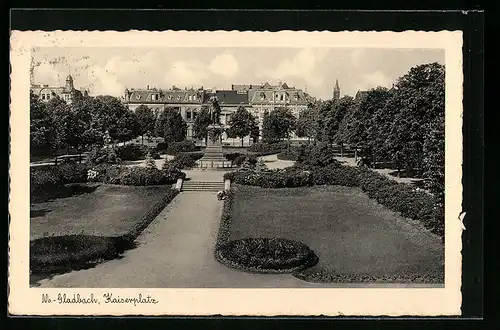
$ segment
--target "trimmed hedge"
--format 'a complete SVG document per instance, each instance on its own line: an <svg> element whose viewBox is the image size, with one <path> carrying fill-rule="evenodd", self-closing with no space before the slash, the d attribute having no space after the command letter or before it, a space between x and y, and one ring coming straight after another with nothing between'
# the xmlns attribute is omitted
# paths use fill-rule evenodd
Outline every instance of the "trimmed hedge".
<svg viewBox="0 0 500 330"><path fill-rule="evenodd" d="M277 156L278 159L281 160L293 161L297 161L299 154L299 147L295 146L290 146L290 147L281 151Z"/></svg>
<svg viewBox="0 0 500 330"><path fill-rule="evenodd" d="M248 238L244 239L231 241L219 247L216 251L217 260L229 267L255 273L291 273L295 271L304 269L316 265L319 259L312 250L304 244L299 242L280 238Z"/></svg>
<svg viewBox="0 0 500 330"><path fill-rule="evenodd" d="M148 167L132 166L128 167L118 166L102 166L91 169L97 173L95 177L92 181L110 184L130 185L135 186L158 185L172 184L176 182L178 178L185 178L186 174L182 172L174 167L171 167L167 169L160 169Z"/></svg>
<svg viewBox="0 0 500 330"><path fill-rule="evenodd" d="M339 273L325 269L305 269L294 273L293 276L304 281L315 283L409 283L414 284L421 283L426 284L433 283L440 284L444 283L444 272L440 272L435 274L427 274L423 276L411 273L405 273L390 275L376 276L365 274L349 274Z"/></svg>
<svg viewBox="0 0 500 330"><path fill-rule="evenodd" d="M274 188L295 187L310 186L314 184L313 177L310 172L302 170L301 168L290 167L289 168L273 170L259 171L254 171L250 170L231 172L224 174L224 180L228 179L237 184L257 186L264 188Z"/></svg>
<svg viewBox="0 0 500 330"><path fill-rule="evenodd" d="M235 190L231 189L226 192L226 197L223 202L223 208L219 227L218 234L215 247L216 255L217 257L217 250L229 242L229 240L231 233L231 220L232 211L234 196L234 191Z"/></svg>

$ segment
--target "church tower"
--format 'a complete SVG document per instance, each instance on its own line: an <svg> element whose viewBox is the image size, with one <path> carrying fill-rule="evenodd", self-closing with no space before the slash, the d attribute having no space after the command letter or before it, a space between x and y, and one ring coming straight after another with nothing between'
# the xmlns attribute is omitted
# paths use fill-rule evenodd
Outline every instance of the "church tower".
<svg viewBox="0 0 500 330"><path fill-rule="evenodd" d="M65 89L68 93L69 92L73 91L74 87L73 83L73 79L71 75L68 75L66 79L66 84Z"/></svg>
<svg viewBox="0 0 500 330"><path fill-rule="evenodd" d="M337 78L333 91L333 99L335 100L339 100L340 98L340 90L338 82L338 80Z"/></svg>

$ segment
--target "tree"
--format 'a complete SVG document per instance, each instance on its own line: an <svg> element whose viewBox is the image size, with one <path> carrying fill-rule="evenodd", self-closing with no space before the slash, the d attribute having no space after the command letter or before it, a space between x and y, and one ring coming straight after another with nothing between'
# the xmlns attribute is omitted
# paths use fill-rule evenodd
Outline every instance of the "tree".
<svg viewBox="0 0 500 330"><path fill-rule="evenodd" d="M252 139L253 143L257 143L259 139L260 135L260 129L256 118L254 118L254 120L252 123L250 134L250 138Z"/></svg>
<svg viewBox="0 0 500 330"><path fill-rule="evenodd" d="M187 125L181 115L179 110L170 108L165 108L160 115L156 122L156 126L155 127L157 135L163 137L165 141L165 143L178 142L185 140L187 132Z"/></svg>
<svg viewBox="0 0 500 330"><path fill-rule="evenodd" d="M268 116L264 118L267 134L268 141L275 141L285 139L290 137L291 132L295 129L296 123L296 118L288 108L280 107L270 112Z"/></svg>
<svg viewBox="0 0 500 330"><path fill-rule="evenodd" d="M204 140L206 144L207 142L207 135L208 137L207 127L212 123L212 119L210 115L210 110L207 106L203 106L200 112L197 116L194 122L193 127L194 135L197 139Z"/></svg>
<svg viewBox="0 0 500 330"><path fill-rule="evenodd" d="M275 136L274 132L272 128L272 124L269 112L265 111L264 113L263 120L263 124L262 135L263 141L267 142L268 143L273 142L277 140Z"/></svg>
<svg viewBox="0 0 500 330"><path fill-rule="evenodd" d="M150 108L145 105L140 105L135 111L137 118L139 130L140 137L143 145L144 135L152 135L154 131L155 127L156 119L154 113Z"/></svg>
<svg viewBox="0 0 500 330"><path fill-rule="evenodd" d="M235 113L231 117L230 127L227 131L228 137L232 138L237 137L241 138L241 145L243 148L243 138L251 134L252 129L255 125L256 121L253 115L244 107L240 106Z"/></svg>
<svg viewBox="0 0 500 330"><path fill-rule="evenodd" d="M316 136L318 128L317 125L317 114L316 109L312 107L308 107L308 109L302 110L299 115L296 125L296 133L298 137L307 137L309 141Z"/></svg>
<svg viewBox="0 0 500 330"><path fill-rule="evenodd" d="M51 155L55 134L50 115L45 103L41 102L38 97L32 93L30 93L30 155L45 156Z"/></svg>
<svg viewBox="0 0 500 330"><path fill-rule="evenodd" d="M440 159L439 154L444 148L444 138L439 142L436 137L444 136L444 127L440 122L444 122L445 70L443 65L436 63L431 63L414 67L405 75L399 78L394 87L393 97L390 101L395 113L393 123L386 140L387 148L398 166L407 169L419 169L426 170L439 168ZM423 147L428 137L443 145L438 148Z"/></svg>

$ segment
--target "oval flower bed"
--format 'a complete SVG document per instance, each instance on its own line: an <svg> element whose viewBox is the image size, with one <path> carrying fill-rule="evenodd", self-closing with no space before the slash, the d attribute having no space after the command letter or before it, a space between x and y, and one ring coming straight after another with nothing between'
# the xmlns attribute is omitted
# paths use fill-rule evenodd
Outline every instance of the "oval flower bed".
<svg viewBox="0 0 500 330"><path fill-rule="evenodd" d="M220 262L229 267L255 273L290 273L313 266L318 263L318 258L311 249L301 242L278 238L247 238L245 239L231 241L218 248L216 252L216 257Z"/></svg>

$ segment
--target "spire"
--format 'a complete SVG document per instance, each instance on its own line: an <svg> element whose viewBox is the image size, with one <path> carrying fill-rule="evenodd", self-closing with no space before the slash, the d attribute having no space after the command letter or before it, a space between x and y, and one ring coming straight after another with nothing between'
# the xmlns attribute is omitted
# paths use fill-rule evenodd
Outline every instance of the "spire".
<svg viewBox="0 0 500 330"><path fill-rule="evenodd" d="M336 79L336 81L333 91L333 99L337 100L340 99L340 90L338 82L338 79Z"/></svg>

